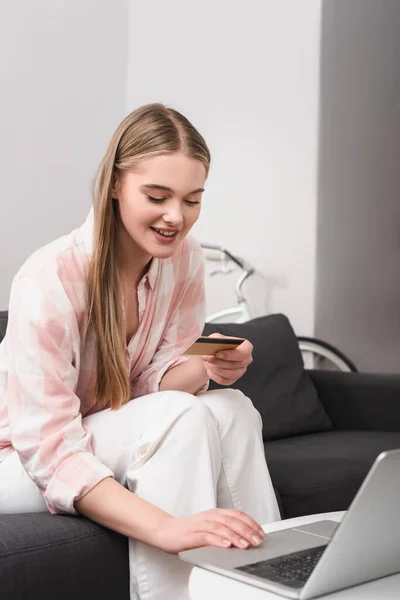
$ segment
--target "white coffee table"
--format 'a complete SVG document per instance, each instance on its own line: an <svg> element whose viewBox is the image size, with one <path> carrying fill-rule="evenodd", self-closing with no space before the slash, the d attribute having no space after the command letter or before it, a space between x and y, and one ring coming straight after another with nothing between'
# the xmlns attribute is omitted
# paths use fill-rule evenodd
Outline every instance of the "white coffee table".
<svg viewBox="0 0 400 600"><path fill-rule="evenodd" d="M272 593L206 570L199 567L194 567L189 583L190 600L283 600L283 597ZM387 577L323 596L323 600L400 600L400 573L392 576ZM276 523L263 526L266 533L289 527L297 526L323 519L340 521L345 513L341 512L334 512L290 519Z"/></svg>

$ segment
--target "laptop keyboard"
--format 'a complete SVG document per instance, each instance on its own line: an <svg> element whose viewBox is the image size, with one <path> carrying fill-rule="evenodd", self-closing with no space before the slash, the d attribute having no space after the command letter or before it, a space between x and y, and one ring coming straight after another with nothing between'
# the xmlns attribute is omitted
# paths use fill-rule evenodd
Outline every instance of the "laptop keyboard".
<svg viewBox="0 0 400 600"><path fill-rule="evenodd" d="M326 547L326 545L295 552L272 559L265 560L240 567L236 567L237 570L282 584L290 587L297 588L303 587L320 558Z"/></svg>

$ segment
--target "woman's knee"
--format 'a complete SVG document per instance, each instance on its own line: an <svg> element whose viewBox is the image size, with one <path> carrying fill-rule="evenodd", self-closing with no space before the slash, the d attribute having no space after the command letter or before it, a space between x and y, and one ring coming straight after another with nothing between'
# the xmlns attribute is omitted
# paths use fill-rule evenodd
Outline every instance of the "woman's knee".
<svg viewBox="0 0 400 600"><path fill-rule="evenodd" d="M181 391L166 391L163 405L168 413L168 419L175 421L181 420L202 423L210 418L210 411L195 395Z"/></svg>
<svg viewBox="0 0 400 600"><path fill-rule="evenodd" d="M182 391L172 390L166 390L168 391L159 392L159 394L165 396L164 400L171 406L175 406L178 410L181 409L187 409L192 407L196 405L196 396L190 393Z"/></svg>
<svg viewBox="0 0 400 600"><path fill-rule="evenodd" d="M212 414L207 406L199 400L197 396L186 392L170 390L159 393L163 400L153 408L157 409L154 416L155 420L174 425L183 422L185 427L188 429L189 421L197 428L204 428L204 425L213 420Z"/></svg>
<svg viewBox="0 0 400 600"><path fill-rule="evenodd" d="M205 440L209 440L206 443L213 446L218 443L217 425L214 417L210 409L195 396L188 394L179 393L172 399L173 405L170 409L164 420L161 415L157 415L157 419L147 430L146 435L141 439L141 444L149 438L156 442L161 447L165 439L176 440L173 442L175 449L179 447L186 450L192 448L203 447Z"/></svg>
<svg viewBox="0 0 400 600"><path fill-rule="evenodd" d="M251 400L239 390L230 388L220 390L215 390L204 393L200 397L207 405L215 416L219 423L232 424L230 423L239 422L243 428L246 424L250 427L260 428L262 424L260 414L255 408Z"/></svg>
<svg viewBox="0 0 400 600"><path fill-rule="evenodd" d="M184 394L184 397L180 397L174 402L177 402L177 409L182 408L182 416L185 421L193 421L197 428L202 428L206 424L213 421L212 413L207 405L201 401L198 397L190 394Z"/></svg>

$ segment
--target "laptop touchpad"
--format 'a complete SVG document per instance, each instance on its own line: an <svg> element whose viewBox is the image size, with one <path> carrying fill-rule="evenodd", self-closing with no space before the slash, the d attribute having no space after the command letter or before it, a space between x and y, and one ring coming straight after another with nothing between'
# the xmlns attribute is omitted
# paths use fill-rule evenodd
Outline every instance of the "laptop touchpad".
<svg viewBox="0 0 400 600"><path fill-rule="evenodd" d="M327 520L322 520L295 528L296 530L321 536L325 538L330 539L335 531L339 524L338 522Z"/></svg>

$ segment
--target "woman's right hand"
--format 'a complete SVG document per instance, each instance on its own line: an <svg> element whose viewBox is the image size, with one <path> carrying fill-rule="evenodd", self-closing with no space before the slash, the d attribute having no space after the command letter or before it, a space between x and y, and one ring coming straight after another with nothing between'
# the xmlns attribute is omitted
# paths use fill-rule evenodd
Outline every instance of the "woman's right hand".
<svg viewBox="0 0 400 600"><path fill-rule="evenodd" d="M212 546L224 548L233 547L244 549L250 546L258 546L265 535L260 525L255 522L250 516L243 512L235 510L215 508L184 518L169 517L158 528L153 545L169 553L176 554L182 551L203 546Z"/></svg>

